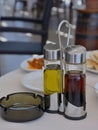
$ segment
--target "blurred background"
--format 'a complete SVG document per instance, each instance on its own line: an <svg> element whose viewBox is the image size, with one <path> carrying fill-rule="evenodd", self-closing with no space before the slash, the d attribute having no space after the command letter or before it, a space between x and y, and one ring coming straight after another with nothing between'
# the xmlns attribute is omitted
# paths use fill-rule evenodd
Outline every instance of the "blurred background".
<svg viewBox="0 0 98 130"><path fill-rule="evenodd" d="M77 41L76 38L78 39L78 44L81 44L81 40L78 38L81 37L84 46L84 44L88 44L88 39L85 40L84 38L90 37L91 34L87 34L89 33L87 32L94 31L94 37L92 38L93 40L96 48L95 48L90 45L91 48L90 49L87 45L88 50L93 49L98 49L98 44L96 41L96 39L98 39L96 28L97 30L97 26L96 23L98 22L98 1L96 0L53 0L53 5L51 11L51 15L49 23L48 32L48 37L47 42L51 41L56 43L59 44L58 42L58 38L57 31L59 23L63 20L65 20L69 21L72 25L72 31L71 29L72 36L70 40L70 44L76 44ZM38 26L33 25L32 23L28 23L28 24L23 21L4 21L3 22L2 17L19 17L39 19L42 17L44 0L0 0L0 27L6 27L14 25L12 26L16 27L18 26L20 27L24 27L28 26L30 28L34 27L35 28L39 28L39 24ZM15 69L20 67L21 62L31 56L32 55L6 54L0 54L0 71L1 75L2 75ZM4 32L0 31L0 41L5 42L10 41L8 40L14 41L16 40L17 42L17 39L21 41L30 41L39 39L39 37L34 35L31 33L14 33ZM65 45L66 39L66 37L65 36L63 40L63 41ZM83 23L81 22L84 18L86 21L85 23L83 20ZM92 26L92 22L96 24L93 25ZM83 36L79 34L81 34L82 31ZM91 26L92 30L89 29ZM81 21L77 20L80 19L81 19ZM79 27L83 27L84 28L79 28ZM94 38L96 38L95 41L94 40ZM1 30L3 29L1 28L0 28ZM77 33L77 37L76 35Z"/></svg>

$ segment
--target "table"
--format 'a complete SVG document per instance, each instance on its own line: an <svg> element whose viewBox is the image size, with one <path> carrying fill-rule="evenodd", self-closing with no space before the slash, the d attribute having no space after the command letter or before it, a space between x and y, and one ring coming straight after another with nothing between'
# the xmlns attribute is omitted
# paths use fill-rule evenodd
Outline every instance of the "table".
<svg viewBox="0 0 98 130"><path fill-rule="evenodd" d="M67 119L61 115L55 114L44 113L44 115L40 118L36 120L31 121L23 123L16 123L5 121L0 115L0 130L28 130L26 129L31 130L84 130L97 130L98 128L98 97L95 92L93 87L96 82L98 82L98 74L95 74L87 72L87 85L86 89L87 103L87 116L85 119L76 121L71 120ZM20 69L17 69L1 77L0 78L0 97L5 96L8 94L15 92L26 91L30 92L33 90L30 90L26 88L25 89L21 83L21 80L24 75L26 74L28 74Z"/></svg>

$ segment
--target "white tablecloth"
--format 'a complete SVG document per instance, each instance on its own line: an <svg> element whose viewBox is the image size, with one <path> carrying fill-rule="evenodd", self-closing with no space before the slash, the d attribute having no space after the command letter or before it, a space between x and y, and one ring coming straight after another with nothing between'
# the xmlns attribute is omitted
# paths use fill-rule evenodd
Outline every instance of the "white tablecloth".
<svg viewBox="0 0 98 130"><path fill-rule="evenodd" d="M0 115L0 130L84 130L98 130L98 97L95 92L94 90L94 86L97 81L98 83L98 75L91 73L87 73L87 81L86 92L87 100L86 98L87 106L87 116L85 119L81 120L74 121L72 120L67 119L61 115L56 114L52 114L44 113L44 115L40 118L36 120L31 121L23 123L16 123L5 121ZM26 88L25 89L21 83L22 76L23 77L26 73L19 69L16 70L11 72L5 75L0 78L0 98L3 96L5 96L11 93L23 91L27 91L31 92L33 90L30 90Z"/></svg>

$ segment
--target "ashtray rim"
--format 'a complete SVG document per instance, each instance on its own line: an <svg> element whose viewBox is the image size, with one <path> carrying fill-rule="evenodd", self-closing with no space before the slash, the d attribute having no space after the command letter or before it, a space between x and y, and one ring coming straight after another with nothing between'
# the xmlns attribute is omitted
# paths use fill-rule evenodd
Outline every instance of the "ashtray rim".
<svg viewBox="0 0 98 130"><path fill-rule="evenodd" d="M1 115L3 118L3 119L14 122L23 122L33 120L38 118L42 116L44 112L42 106L43 108L43 97L35 93L27 92L15 92L17 93L13 93L9 94L5 97L0 98ZM21 103L15 106L6 106L3 104L3 100L5 100L6 103L6 100L10 100L10 97L15 95L15 96L19 94L20 96L21 94L24 95L32 96L33 101L36 97L39 97L41 99L40 104L36 105L32 104L24 104ZM11 115L13 115L14 112L16 115L16 117ZM24 117L26 118L22 118L22 116ZM24 106L26 105L26 107Z"/></svg>

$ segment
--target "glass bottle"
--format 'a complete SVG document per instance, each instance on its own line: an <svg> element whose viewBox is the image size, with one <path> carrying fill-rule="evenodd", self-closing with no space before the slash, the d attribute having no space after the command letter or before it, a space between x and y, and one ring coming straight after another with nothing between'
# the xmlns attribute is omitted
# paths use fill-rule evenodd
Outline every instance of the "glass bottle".
<svg viewBox="0 0 98 130"><path fill-rule="evenodd" d="M57 97L59 93L61 92L60 83L60 69L61 71L60 66L60 49L58 45L56 44L49 43L45 45L44 48L44 90L45 100L48 97L50 97L50 107L51 108L47 107L44 109L47 110L50 112L57 112L58 110L58 104ZM56 94L57 96L55 96ZM46 104L45 106L47 106Z"/></svg>
<svg viewBox="0 0 98 130"><path fill-rule="evenodd" d="M72 45L74 46L70 46L66 48L65 55L65 80L64 97L64 113L65 117L69 118L70 119L76 120L85 118L87 113L86 112L86 91L85 93L86 81L86 51L85 47L78 45Z"/></svg>

